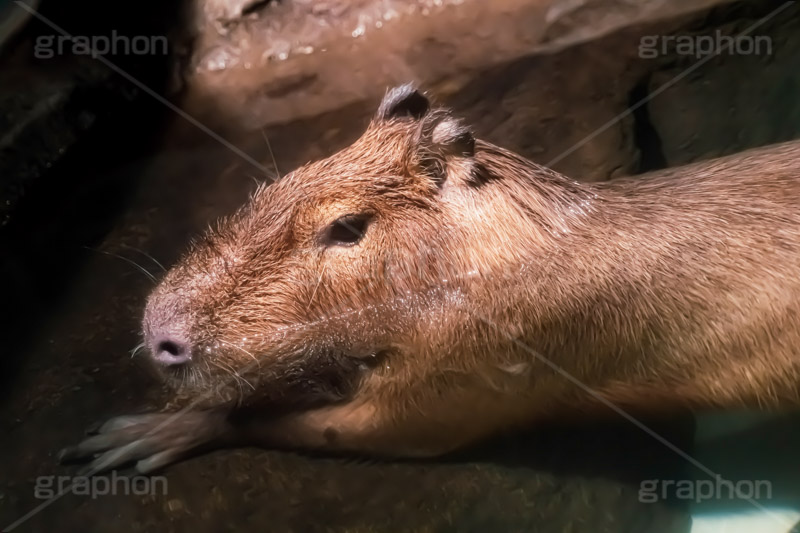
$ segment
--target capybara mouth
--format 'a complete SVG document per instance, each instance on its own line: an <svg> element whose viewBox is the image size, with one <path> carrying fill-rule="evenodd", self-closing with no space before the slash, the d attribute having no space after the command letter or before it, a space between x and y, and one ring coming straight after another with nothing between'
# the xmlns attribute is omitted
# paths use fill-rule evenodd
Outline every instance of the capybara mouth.
<svg viewBox="0 0 800 533"><path fill-rule="evenodd" d="M253 403L276 409L297 408L338 403L352 396L363 378L385 365L397 348L369 349L350 351L327 348L307 347L300 349L287 347L279 353L274 350L249 350L243 347L217 341L209 344L196 346L191 359L181 364L163 364L154 358L158 372L167 385L175 391L178 397L189 399L195 404L212 406L224 403L248 404ZM243 360L238 354L245 350L248 356Z"/></svg>

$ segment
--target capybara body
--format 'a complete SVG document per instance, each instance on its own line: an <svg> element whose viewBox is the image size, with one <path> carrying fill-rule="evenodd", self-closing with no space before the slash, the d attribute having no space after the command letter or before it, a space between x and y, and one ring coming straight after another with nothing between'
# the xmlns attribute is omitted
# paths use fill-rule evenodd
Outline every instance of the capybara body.
<svg viewBox="0 0 800 533"><path fill-rule="evenodd" d="M73 457L143 441L146 452L126 452L98 467L139 459L143 471L165 465L200 447L252 443L270 446L401 456L438 455L492 434L567 412L585 412L603 404L639 412L685 407L780 406L797 404L800 377L800 144L784 144L645 176L593 184L577 182L488 143L474 140L468 128L408 85L390 90L366 133L351 146L325 160L312 163L259 190L240 211L215 226L173 267L147 301L143 335L152 355L192 409L179 415L146 415L112 420L99 434L64 454Z"/></svg>

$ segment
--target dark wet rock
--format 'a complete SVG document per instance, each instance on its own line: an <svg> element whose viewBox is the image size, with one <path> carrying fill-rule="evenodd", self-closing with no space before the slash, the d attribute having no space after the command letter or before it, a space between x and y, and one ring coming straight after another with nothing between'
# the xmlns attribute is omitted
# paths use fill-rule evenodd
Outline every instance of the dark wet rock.
<svg viewBox="0 0 800 533"><path fill-rule="evenodd" d="M70 37L86 39L118 36L122 38L144 35L165 38L164 26L175 21L174 7L164 6L147 15L147 8L128 15L101 0L83 0L80 4L83 10L59 2L26 0L34 14L9 0L0 2L0 74L3 78L0 87L0 233L19 203L34 186L41 192L52 185L42 178L91 132L116 119L123 119L143 93L124 76L135 78L140 83L160 91L167 75L166 65L171 56L168 48L159 53L141 55L127 52L124 46L118 53L109 52L103 60L111 62L113 69L99 60L88 45L77 47ZM86 185L79 176L74 176L73 191ZM154 15L157 22L142 22Z"/></svg>
<svg viewBox="0 0 800 533"><path fill-rule="evenodd" d="M671 166L737 152L749 148L794 139L800 136L800 38L800 6L794 5L765 23L759 23L775 6L740 6L718 16L737 14L735 19L718 25L713 33L706 28L688 28L680 34L716 36L716 29L724 36L736 36L757 25L750 35L761 40L734 46L709 59L672 53L655 61L659 66L649 78L648 87L649 94L668 84L664 92L647 105L650 121L660 140L660 148L665 164ZM687 75L682 74L699 61L707 61L701 68ZM758 80L758 83L745 83L741 80Z"/></svg>
<svg viewBox="0 0 800 533"><path fill-rule="evenodd" d="M0 89L0 178L0 227L4 226L27 188L33 184L66 154L98 120L129 102L130 88L112 80L109 71L96 64L82 62L69 69L44 72L25 68L5 70L3 83Z"/></svg>
<svg viewBox="0 0 800 533"><path fill-rule="evenodd" d="M269 2L201 0L193 8L198 19L196 48L187 74L188 83L207 106L225 110L232 120L251 128L315 115L364 100L378 99L385 88L412 80L427 85L475 74L485 68L536 53L556 51L573 44L594 39L629 25L672 17L722 3L718 0L623 2L608 0L504 0L490 3L477 0L354 1L328 0L321 2L293 0Z"/></svg>

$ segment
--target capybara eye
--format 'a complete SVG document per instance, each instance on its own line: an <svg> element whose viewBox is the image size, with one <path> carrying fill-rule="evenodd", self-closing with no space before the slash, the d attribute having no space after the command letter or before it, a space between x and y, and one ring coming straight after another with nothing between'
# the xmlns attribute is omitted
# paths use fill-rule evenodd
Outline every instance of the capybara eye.
<svg viewBox="0 0 800 533"><path fill-rule="evenodd" d="M339 218L329 225L325 234L324 240L327 245L350 246L359 242L362 238L367 228L369 220L369 216L364 214L349 214Z"/></svg>

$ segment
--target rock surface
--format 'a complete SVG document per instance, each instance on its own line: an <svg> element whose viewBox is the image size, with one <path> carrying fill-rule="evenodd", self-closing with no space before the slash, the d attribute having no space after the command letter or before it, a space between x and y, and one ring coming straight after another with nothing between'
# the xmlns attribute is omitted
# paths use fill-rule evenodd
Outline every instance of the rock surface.
<svg viewBox="0 0 800 533"><path fill-rule="evenodd" d="M660 140L660 148L665 165L672 166L737 152L747 148L794 139L800 136L800 107L797 102L800 91L800 38L800 23L796 6L761 24L768 11L740 8L736 19L719 23L718 28L725 35L739 35L751 28L751 36L764 38L741 49L747 53L737 53L736 46L714 57L707 58L701 68L686 76L681 75L699 60L695 56L672 56L658 60L660 68L653 72L647 83L650 94L666 86L666 90L646 105L651 123ZM699 28L692 28L684 35L708 35L712 32ZM746 83L742 80L758 80L758 83Z"/></svg>
<svg viewBox="0 0 800 533"><path fill-rule="evenodd" d="M427 86L443 84L453 90L486 67L538 53L556 51L570 45L591 40L630 25L672 17L725 2L718 0L656 0L633 2L610 0L503 0L488 2L477 0L345 0L268 2L211 0L199 0L193 8L197 37L196 47L188 69L187 84L204 105L226 112L231 119L251 129L310 116L381 96L385 88L412 80Z"/></svg>

